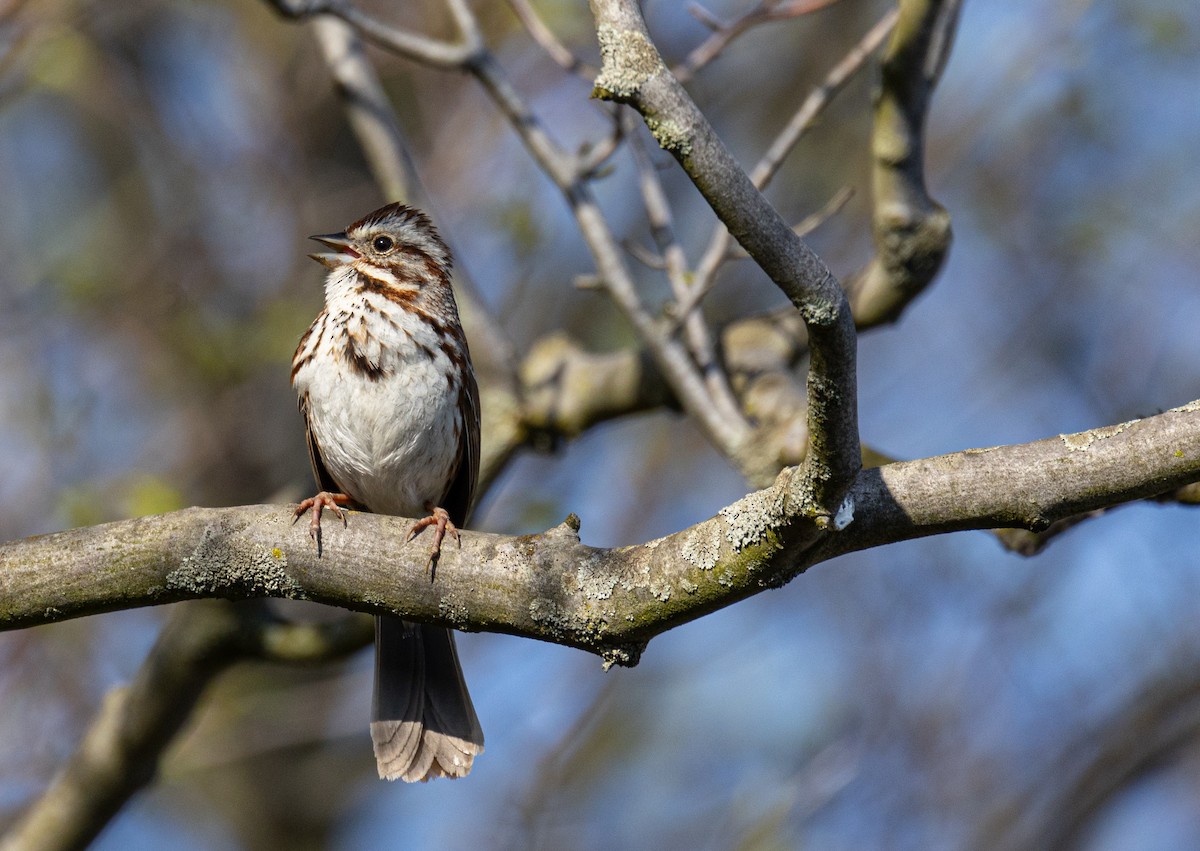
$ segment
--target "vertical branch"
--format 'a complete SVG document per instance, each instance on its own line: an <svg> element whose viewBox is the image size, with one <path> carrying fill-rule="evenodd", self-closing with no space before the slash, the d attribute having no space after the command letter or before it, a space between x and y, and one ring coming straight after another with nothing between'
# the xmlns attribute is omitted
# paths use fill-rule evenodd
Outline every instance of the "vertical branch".
<svg viewBox="0 0 1200 851"><path fill-rule="evenodd" d="M849 305L838 281L809 247L791 229L746 175L678 81L671 75L650 38L636 0L591 0L602 54L602 72L596 81L594 95L634 106L663 148L671 152L730 232L796 306L810 333L811 359L808 382L810 441L803 472L793 496L801 500L803 510L820 519L832 516L860 467L856 399L856 337Z"/></svg>
<svg viewBox="0 0 1200 851"><path fill-rule="evenodd" d="M677 303L686 298L689 292L687 261L683 248L675 236L669 202L642 139L631 132L629 142L639 173L639 183L651 230L663 258L666 275ZM702 372L713 402L727 419L742 420L742 414L725 373L717 358L711 333L700 311L690 311L683 319L683 330L693 357Z"/></svg>
<svg viewBox="0 0 1200 851"><path fill-rule="evenodd" d="M311 21L313 33L342 102L347 118L363 152L374 179L387 199L407 202L413 198L415 169L401 140L402 134L383 88L367 57L361 40L351 26L333 16L318 16Z"/></svg>

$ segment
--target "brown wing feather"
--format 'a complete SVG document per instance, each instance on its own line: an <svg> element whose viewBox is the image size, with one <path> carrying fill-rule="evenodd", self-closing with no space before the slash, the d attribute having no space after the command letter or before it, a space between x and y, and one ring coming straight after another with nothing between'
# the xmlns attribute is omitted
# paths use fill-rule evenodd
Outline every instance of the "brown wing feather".
<svg viewBox="0 0 1200 851"><path fill-rule="evenodd" d="M441 503L450 516L451 521L457 525L464 525L469 518L479 471L480 455L480 407L478 386L472 370L468 369L464 371L464 377L460 400L464 416L464 425L460 439L460 458L455 477Z"/></svg>

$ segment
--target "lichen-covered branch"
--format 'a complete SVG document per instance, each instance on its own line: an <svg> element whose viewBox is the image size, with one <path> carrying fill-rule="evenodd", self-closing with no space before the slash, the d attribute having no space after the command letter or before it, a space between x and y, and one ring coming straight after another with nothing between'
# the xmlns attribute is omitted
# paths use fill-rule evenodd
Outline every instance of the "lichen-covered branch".
<svg viewBox="0 0 1200 851"><path fill-rule="evenodd" d="M1048 529L1058 521L1134 500L1181 492L1182 487L1200 480L1200 404L1200 399L1158 415L1026 444L972 450L906 462L892 463L862 472L847 498L856 506L852 533L828 538L817 547L816 560L899 540L968 529Z"/></svg>
<svg viewBox="0 0 1200 851"><path fill-rule="evenodd" d="M352 512L348 528L329 523L321 558L285 506L195 509L48 535L0 545L0 629L21 628L109 610L206 597L289 597L471 630L513 633L588 650L612 663L632 664L653 636L795 577L809 566L846 552L942 532L1003 527L1039 528L1081 512L1169 491L1200 480L1200 405L1199 401L1149 418L1026 444L968 451L862 471L847 496L846 528L836 534L822 529L791 497L796 470L785 470L771 487L750 494L707 520L669 536L637 546L602 549L582 544L574 517L543 534L516 537L464 532L461 547L446 547L434 577L429 574L425 544L405 541L409 520Z"/></svg>

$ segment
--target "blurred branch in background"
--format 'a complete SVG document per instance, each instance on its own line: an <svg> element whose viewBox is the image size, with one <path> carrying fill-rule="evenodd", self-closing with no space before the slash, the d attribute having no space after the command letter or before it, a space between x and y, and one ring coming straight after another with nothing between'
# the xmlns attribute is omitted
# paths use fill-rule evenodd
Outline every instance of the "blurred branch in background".
<svg viewBox="0 0 1200 851"><path fill-rule="evenodd" d="M876 254L864 274L847 285L859 328L896 320L903 309L932 282L948 253L951 240L950 217L946 210L929 196L925 183L925 126L934 91L948 61L961 7L961 0L910 0L899 4L900 13L895 32L882 60L882 83L876 98L872 138L873 168L873 224Z"/></svg>
<svg viewBox="0 0 1200 851"><path fill-rule="evenodd" d="M248 659L308 664L340 659L370 644L375 633L372 620L350 614L331 624L289 624L271 615L259 601L236 604L210 599L177 607L131 685L110 690L78 749L50 787L0 839L2 851L62 851L86 847L133 794L155 778L161 756L191 717L194 709L213 679L230 667Z"/></svg>

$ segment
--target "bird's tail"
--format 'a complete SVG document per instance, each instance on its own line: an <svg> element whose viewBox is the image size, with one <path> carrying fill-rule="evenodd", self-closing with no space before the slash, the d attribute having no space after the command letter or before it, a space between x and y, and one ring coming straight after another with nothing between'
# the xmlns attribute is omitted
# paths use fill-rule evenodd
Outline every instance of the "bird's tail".
<svg viewBox="0 0 1200 851"><path fill-rule="evenodd" d="M375 680L371 732L380 777L388 780L425 781L437 777L462 777L470 772L475 754L483 752L483 734L462 674L452 630L403 621L397 618L376 617Z"/></svg>

